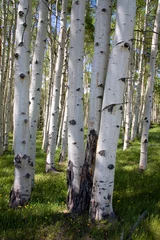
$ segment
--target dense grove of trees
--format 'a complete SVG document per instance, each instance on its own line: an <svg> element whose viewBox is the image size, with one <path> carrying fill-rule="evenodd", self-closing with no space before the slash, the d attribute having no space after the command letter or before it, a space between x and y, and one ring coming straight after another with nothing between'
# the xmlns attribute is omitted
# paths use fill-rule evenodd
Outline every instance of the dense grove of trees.
<svg viewBox="0 0 160 240"><path fill-rule="evenodd" d="M126 150L137 137L141 137L141 147L139 168L141 172L147 169L148 134L151 123L160 123L159 70L160 65L158 47L159 43L160 13L160 0L154 0L119 0L115 1L107 0L41 0L37 1L25 0L2 0L0 4L1 15L0 20L0 156L8 149L8 135L13 132L14 172L14 181L10 195L10 207L15 208L26 205L34 188L34 179L36 163L36 143L37 129L41 130L43 135L43 143L42 147L46 154L44 161L44 168L46 172L56 173L55 162L55 149L60 148L59 162L68 160L67 177L68 190L67 205L70 213L80 213L87 210L92 220L99 220L115 216L112 204L117 146L120 130L124 141L123 149ZM87 128L87 138L85 144L84 133Z"/></svg>

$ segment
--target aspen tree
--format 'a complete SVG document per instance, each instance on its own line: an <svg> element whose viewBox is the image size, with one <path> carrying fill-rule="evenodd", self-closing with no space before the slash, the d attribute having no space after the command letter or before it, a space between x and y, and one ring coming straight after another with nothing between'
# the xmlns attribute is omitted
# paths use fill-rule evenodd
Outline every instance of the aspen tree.
<svg viewBox="0 0 160 240"><path fill-rule="evenodd" d="M86 0L73 0L72 3L71 15L70 36L69 58L68 77L68 130L68 168L67 173L68 193L67 204L69 211L73 213L78 211L80 180L82 168L84 161L84 140L83 117L83 69L84 47L84 32L85 8Z"/></svg>
<svg viewBox="0 0 160 240"><path fill-rule="evenodd" d="M66 35L67 15L67 11L68 1L64 0L62 1L61 20L61 26L59 38L59 43L57 55L57 59L55 69L53 85L52 100L51 104L50 117L50 121L48 139L48 144L46 160L46 172L53 171L55 170L54 163L54 158L56 147L58 125L59 107L60 87L62 71L63 67L64 57L64 52Z"/></svg>
<svg viewBox="0 0 160 240"><path fill-rule="evenodd" d="M31 160L35 166L36 147L37 124L39 115L40 107L40 99L41 95L42 79L43 66L44 58L44 54L46 42L47 27L48 1L46 0L39 0L39 8L38 12L39 14L38 18L37 33L35 44L33 57L32 64L32 71L30 89L30 96L29 94L30 102L29 110L30 120L30 151ZM33 166L33 170L31 178L32 178L32 185L34 185L34 166Z"/></svg>
<svg viewBox="0 0 160 240"><path fill-rule="evenodd" d="M30 197L31 191L31 172L32 162L30 156L30 149L29 119L29 64L30 48L29 50L30 42L31 13L31 1L25 0L20 0L18 4L16 36L15 48L15 73L14 96L14 155L15 153L14 162L15 169L14 176L14 183L10 195L10 206L14 208L20 206L24 206L28 201Z"/></svg>
<svg viewBox="0 0 160 240"><path fill-rule="evenodd" d="M147 28L147 19L149 8L150 0L147 0L146 3L145 12L144 23L142 37L142 41L141 45L140 54L138 70L138 82L137 86L136 93L135 101L133 111L133 117L131 133L131 140L133 141L137 135L138 125L139 121L138 120L140 106L141 100L142 82L143 67L144 67L143 63L144 59L144 46L145 36L145 32Z"/></svg>
<svg viewBox="0 0 160 240"><path fill-rule="evenodd" d="M156 15L154 23L153 33L152 38L151 49L149 69L149 74L147 82L144 107L143 124L142 128L141 143L140 158L139 169L143 171L144 170L145 170L147 166L148 148L148 137L151 119L151 113L153 101L153 91L155 74L155 70L156 58L158 47L158 35L160 27L160 0L158 0L158 3Z"/></svg>
<svg viewBox="0 0 160 240"><path fill-rule="evenodd" d="M111 7L111 0L108 1L104 0L97 0L96 12L95 35L94 44L94 48L93 65L91 81L90 94L89 118L88 127L88 135L85 154L85 160L82 171L81 184L81 198L79 201L81 212L90 207L89 206L91 193L92 183L92 178L94 170L94 165L96 150L97 141L99 132L99 128L101 116L102 101L103 97L103 93L109 56L110 39Z"/></svg>
<svg viewBox="0 0 160 240"><path fill-rule="evenodd" d="M130 57L130 52L132 45L133 34L134 26L134 21L136 9L136 1L130 0L117 0L116 21L116 25L114 39L108 67L103 99L101 120L100 127L99 136L97 144L96 157L95 169L93 181L92 193L90 207L90 215L91 219L96 220L100 220L104 219L108 217L114 217L112 202L113 194L114 180L114 176L116 157L116 152L121 122L122 115L122 111L124 104L123 100L124 88L124 83L127 78L128 68Z"/></svg>

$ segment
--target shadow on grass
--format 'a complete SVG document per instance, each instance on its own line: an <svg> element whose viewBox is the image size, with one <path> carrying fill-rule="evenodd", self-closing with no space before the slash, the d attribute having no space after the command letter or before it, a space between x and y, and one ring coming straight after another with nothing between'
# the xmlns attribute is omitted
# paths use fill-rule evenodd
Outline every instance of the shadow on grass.
<svg viewBox="0 0 160 240"><path fill-rule="evenodd" d="M97 240L102 239L119 240L123 228L124 230L124 240L128 234L130 229L135 223L140 215L147 209L147 216L143 219L134 232L132 239L137 240L143 239L149 240L151 239L160 240L160 193L159 188L160 176L159 172L160 166L160 149L158 145L160 141L160 127L151 129L149 137L148 166L147 170L141 174L138 169L140 150L140 144L138 140L131 144L130 148L125 151L118 149L117 154L117 160L115 176L115 185L113 201L114 210L118 217L119 221L114 224L105 221L101 223L91 223L88 219L88 213L74 219L67 213L65 203L67 194L66 177L66 164L59 166L57 162L59 151L57 151L55 159L56 167L62 172L58 174L44 174L45 164L45 155L41 149L41 141L38 141L35 186L29 204L23 209L14 210L8 208L8 196L13 178L13 156L5 153L1 162L0 190L2 190L2 195L0 198L0 239L7 240L55 240Z"/></svg>

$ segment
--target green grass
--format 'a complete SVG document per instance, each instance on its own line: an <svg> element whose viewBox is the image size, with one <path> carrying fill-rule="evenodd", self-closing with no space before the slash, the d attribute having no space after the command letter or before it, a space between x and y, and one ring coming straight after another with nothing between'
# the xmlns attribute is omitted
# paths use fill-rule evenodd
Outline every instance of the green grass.
<svg viewBox="0 0 160 240"><path fill-rule="evenodd" d="M13 156L10 150L3 155L0 159L0 240L73 240L101 240L106 239L115 240L119 240L123 231L125 240L130 229L137 221L138 217L147 209L147 215L140 223L134 232L132 238L134 240L160 240L160 176L159 172L160 168L160 125L150 129L149 142L148 163L147 170L141 174L138 170L140 143L138 139L132 143L129 149L125 151L122 150L122 141L119 140L117 155L117 161L115 177L115 185L113 203L115 213L118 217L118 221L112 222L104 221L101 223L91 223L88 218L87 213L74 219L67 213L65 202L67 193L66 178L66 163L58 165L58 159L59 151L57 151L56 160L56 166L60 173L56 174L51 173L47 174L44 173L45 167L45 155L41 149L41 135L39 132L37 143L37 153L36 172L35 187L30 202L25 208L21 208L14 210L8 207L9 194L13 181L14 175Z"/></svg>

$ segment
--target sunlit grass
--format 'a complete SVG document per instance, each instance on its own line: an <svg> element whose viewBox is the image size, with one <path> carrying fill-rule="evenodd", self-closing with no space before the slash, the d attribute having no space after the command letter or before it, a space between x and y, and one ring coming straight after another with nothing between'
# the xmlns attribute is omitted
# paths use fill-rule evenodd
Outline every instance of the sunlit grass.
<svg viewBox="0 0 160 240"><path fill-rule="evenodd" d="M130 144L129 150L122 151L122 142L120 138L117 153L117 160L115 176L115 184L113 202L114 210L117 216L118 220L112 223L107 221L100 223L93 223L89 221L87 213L74 219L71 218L67 211L65 203L67 194L66 173L67 162L61 165L58 164L59 150L57 150L55 162L55 166L59 170L59 174L45 173L45 154L41 148L42 136L40 132L38 133L37 148L36 173L35 184L30 201L26 207L15 210L8 207L8 203L10 190L13 183L14 174L13 158L10 138L10 149L4 155L0 157L0 167L1 171L0 178L0 239L7 240L55 240L53 239L62 240L97 240L102 239L119 240L123 231L125 240L131 228L137 221L139 216L146 210L147 214L139 224L136 230L134 230L132 240L149 240L151 239L160 240L160 193L159 189L160 177L159 171L160 167L160 126L156 126L150 130L149 140L148 163L148 167L146 171L141 174L138 169L140 150L140 143L139 139Z"/></svg>

